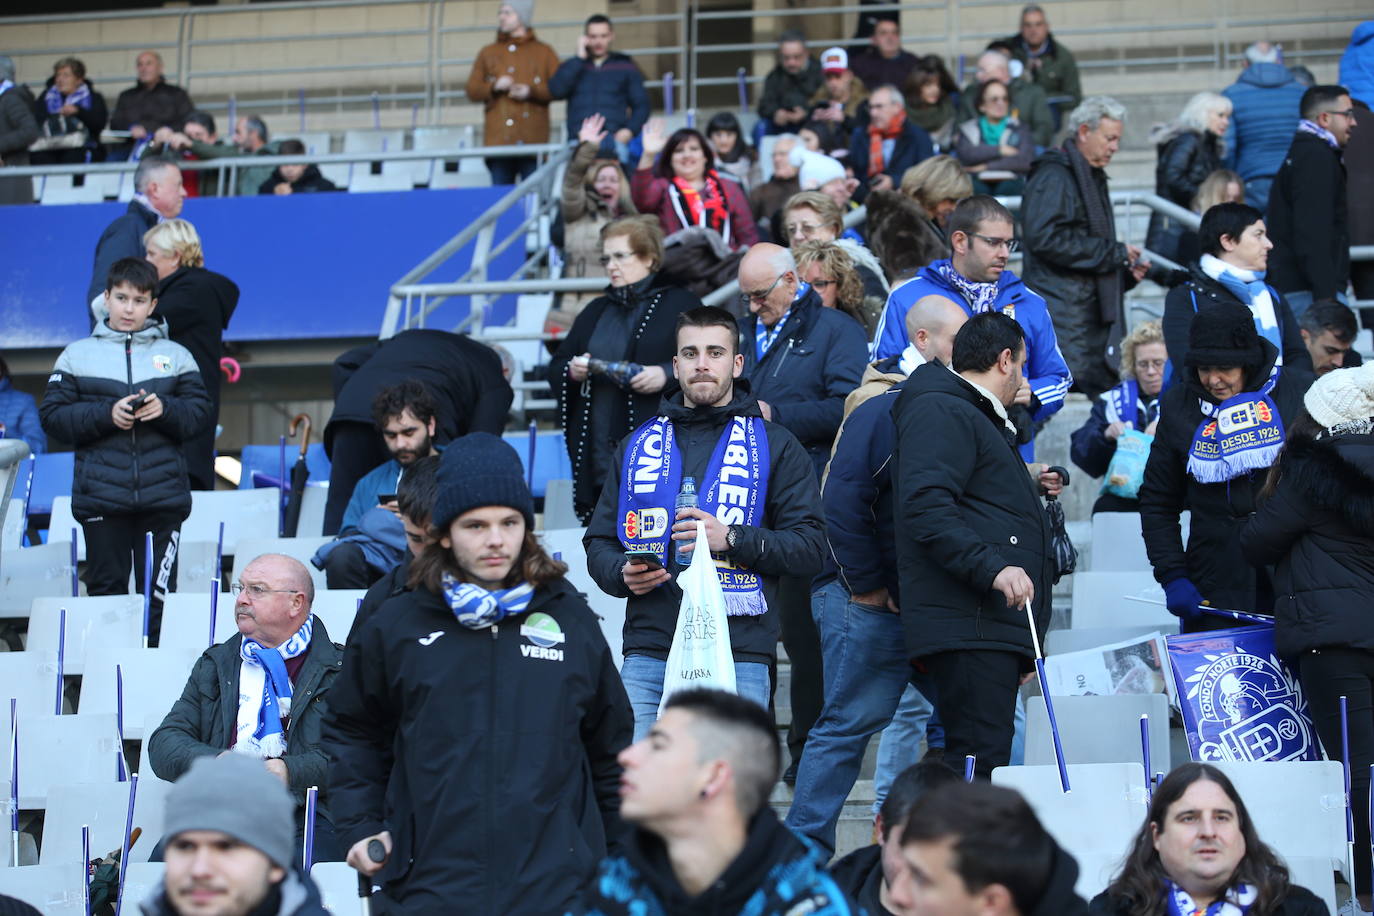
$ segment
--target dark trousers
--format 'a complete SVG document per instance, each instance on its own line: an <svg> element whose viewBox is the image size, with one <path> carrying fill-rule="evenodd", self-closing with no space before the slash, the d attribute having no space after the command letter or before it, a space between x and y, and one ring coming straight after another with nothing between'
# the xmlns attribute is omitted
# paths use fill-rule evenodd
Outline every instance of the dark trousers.
<svg viewBox="0 0 1374 916"><path fill-rule="evenodd" d="M354 543L343 543L334 548L325 559L324 569L328 589L368 589L383 575L369 565L361 547Z"/></svg>
<svg viewBox="0 0 1374 916"><path fill-rule="evenodd" d="M109 515L82 523L87 549L87 560L84 580L89 596L128 594L128 582L131 566L135 574L139 593L144 591L145 532L153 533L153 584L149 623L150 646L157 646L164 599L175 579L179 539L179 528L182 518L180 512L152 512L133 515Z"/></svg>
<svg viewBox="0 0 1374 916"><path fill-rule="evenodd" d="M792 761L799 761L809 732L820 715L824 699L824 692L821 645L818 631L811 612L810 591L811 578L780 577L777 592L782 641L791 665L791 683L790 688L791 720L787 740Z"/></svg>
<svg viewBox="0 0 1374 916"><path fill-rule="evenodd" d="M946 758L960 768L966 755L976 756L976 776L987 780L994 768L1009 765L1014 731L1015 711L1023 658L1015 653L1004 651L965 650L939 653L921 659L936 686L935 702L945 731Z"/></svg>
<svg viewBox="0 0 1374 916"><path fill-rule="evenodd" d="M1329 760L1341 760L1342 750L1339 697L1347 697L1347 708L1351 781L1350 803L1354 822L1354 875L1357 893L1364 894L1371 891L1371 855L1369 820L1370 765L1374 763L1374 651L1331 647L1302 653L1299 660L1300 677L1307 694L1309 709Z"/></svg>
<svg viewBox="0 0 1374 916"><path fill-rule="evenodd" d="M537 159L533 156L486 158L485 162L490 173L493 185L514 185L534 172L537 166Z"/></svg>
<svg viewBox="0 0 1374 916"><path fill-rule="evenodd" d="M339 532L346 509L358 481L369 472L389 459L390 455L378 431L372 424L348 421L337 421L331 425L330 457L331 461L330 483L322 534L332 536Z"/></svg>

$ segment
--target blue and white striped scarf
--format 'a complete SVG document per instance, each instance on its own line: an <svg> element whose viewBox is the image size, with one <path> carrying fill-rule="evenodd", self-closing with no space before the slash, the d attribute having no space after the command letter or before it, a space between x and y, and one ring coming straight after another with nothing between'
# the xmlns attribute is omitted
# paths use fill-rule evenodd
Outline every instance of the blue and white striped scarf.
<svg viewBox="0 0 1374 916"><path fill-rule="evenodd" d="M279 647L268 648L255 641L246 638L242 640L240 652L241 657L238 711L234 751L263 759L283 756L287 743L281 721L291 713L292 689L285 661L303 655L310 646L313 628L313 615L310 615L294 635Z"/></svg>
<svg viewBox="0 0 1374 916"><path fill-rule="evenodd" d="M1340 150L1339 144L1334 136L1331 132L1312 121L1303 118L1299 123L1297 130L1301 133L1307 133L1318 137L1325 141L1332 149Z"/></svg>
<svg viewBox="0 0 1374 916"><path fill-rule="evenodd" d="M56 114L60 112L61 108L68 104L89 110L92 105L92 95L88 85L83 82L80 86L65 98L55 83L44 92L44 100L46 108L49 114Z"/></svg>
<svg viewBox="0 0 1374 916"><path fill-rule="evenodd" d="M490 591L474 584L462 582L446 572L442 578L442 588L445 599L461 625L469 629L478 630L487 628L511 616L527 612L534 590L533 586L526 581L510 589Z"/></svg>
<svg viewBox="0 0 1374 916"><path fill-rule="evenodd" d="M1208 905L1205 910L1197 905L1191 896L1174 882L1169 881L1165 893L1169 916L1244 916L1257 898L1257 891L1248 885L1240 884L1228 891L1224 896Z"/></svg>

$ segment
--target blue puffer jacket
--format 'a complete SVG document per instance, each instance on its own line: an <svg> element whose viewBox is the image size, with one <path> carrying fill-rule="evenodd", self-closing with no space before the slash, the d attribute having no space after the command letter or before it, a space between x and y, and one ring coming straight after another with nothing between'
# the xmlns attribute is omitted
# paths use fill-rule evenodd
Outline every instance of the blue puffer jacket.
<svg viewBox="0 0 1374 916"><path fill-rule="evenodd" d="M567 130L570 138L576 138L584 119L599 112L606 120L604 128L609 138L622 127L637 135L648 118L650 107L642 73L632 59L623 54L612 51L600 66L587 59L575 56L563 62L550 80L549 89L555 99L567 99Z"/></svg>
<svg viewBox="0 0 1374 916"><path fill-rule="evenodd" d="M1352 33L1351 40L1342 56L1339 70L1340 84L1346 87L1353 98L1357 99L1374 109L1374 21L1365 21L1356 26Z"/></svg>
<svg viewBox="0 0 1374 916"><path fill-rule="evenodd" d="M47 448L46 436L42 429L35 401L31 395L14 389L9 377L0 377L0 426L3 430L0 434L0 438L21 439L27 444L33 454L46 452Z"/></svg>
<svg viewBox="0 0 1374 916"><path fill-rule="evenodd" d="M1300 101L1305 89L1285 66L1260 62L1245 68L1235 83L1222 92L1233 104L1232 118L1226 136L1225 166L1238 172L1247 183L1256 178L1272 179L1282 163L1298 124Z"/></svg>

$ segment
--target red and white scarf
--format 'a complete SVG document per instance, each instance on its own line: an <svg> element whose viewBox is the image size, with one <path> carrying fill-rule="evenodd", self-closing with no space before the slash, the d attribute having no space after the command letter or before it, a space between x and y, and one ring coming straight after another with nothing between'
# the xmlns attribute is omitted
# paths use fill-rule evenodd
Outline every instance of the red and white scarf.
<svg viewBox="0 0 1374 916"><path fill-rule="evenodd" d="M673 206L683 227L701 226L715 230L728 242L730 218L722 181L713 169L705 173L703 189L699 191L681 177L673 177L672 182L676 193L672 195Z"/></svg>

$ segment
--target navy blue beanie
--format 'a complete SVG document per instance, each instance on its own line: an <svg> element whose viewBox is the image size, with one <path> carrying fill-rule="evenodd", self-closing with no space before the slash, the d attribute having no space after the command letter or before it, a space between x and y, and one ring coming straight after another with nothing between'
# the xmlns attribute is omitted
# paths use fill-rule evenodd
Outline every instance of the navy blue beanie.
<svg viewBox="0 0 1374 916"><path fill-rule="evenodd" d="M445 531L455 518L472 509L489 506L510 507L521 512L529 529L534 528L534 505L519 456L515 449L501 438L485 432L474 432L453 441L442 451L437 477L438 495L433 508L431 525Z"/></svg>

